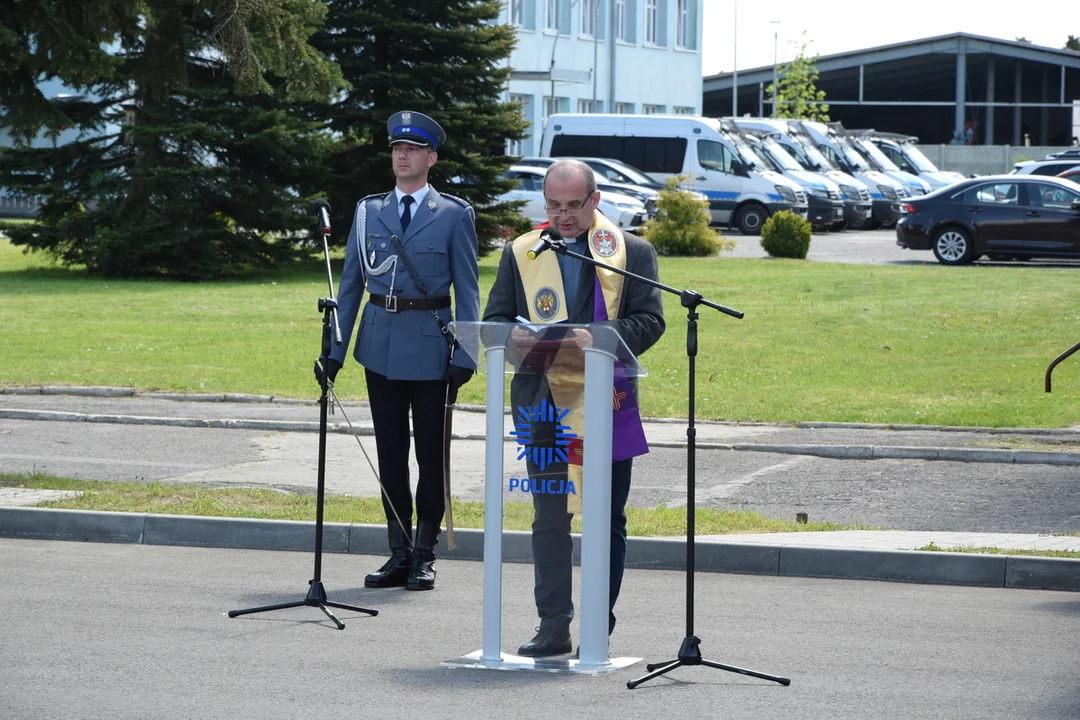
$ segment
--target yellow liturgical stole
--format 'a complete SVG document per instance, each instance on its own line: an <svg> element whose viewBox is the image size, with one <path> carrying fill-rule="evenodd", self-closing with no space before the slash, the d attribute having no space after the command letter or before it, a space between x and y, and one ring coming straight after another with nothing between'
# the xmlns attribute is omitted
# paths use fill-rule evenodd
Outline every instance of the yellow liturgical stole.
<svg viewBox="0 0 1080 720"><path fill-rule="evenodd" d="M571 446L572 457L568 466L568 480L574 483L576 494L567 494L567 511L580 514L583 488L582 452L585 440L584 411L584 375L580 348L569 347L559 350L546 375L553 401L559 410L569 410L562 421L580 439ZM512 247L529 309L529 320L534 324L550 324L568 321L570 316L557 252L545 252L530 260L527 254L540 237L542 230L535 230L516 239ZM588 233L588 247L593 258L625 270L626 260L625 240L619 228L597 211ZM593 321L598 311L606 309L607 320L615 320L622 297L624 276L604 268L594 267L598 289L602 291L602 306L596 307L600 299L595 297L585 322ZM570 262L582 262L571 257Z"/></svg>

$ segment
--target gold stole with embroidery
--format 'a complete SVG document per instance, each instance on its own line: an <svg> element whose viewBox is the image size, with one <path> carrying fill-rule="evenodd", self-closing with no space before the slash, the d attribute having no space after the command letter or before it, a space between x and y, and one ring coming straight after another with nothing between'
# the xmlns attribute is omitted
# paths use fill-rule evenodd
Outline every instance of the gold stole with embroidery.
<svg viewBox="0 0 1080 720"><path fill-rule="evenodd" d="M558 257L555 252L546 252L531 260L527 254L539 238L541 231L535 230L516 239L511 247L522 281L525 298L529 306L529 320L535 324L550 324L567 321L569 316ZM572 452L581 453L584 442L584 378L581 350L572 347L559 350L546 375L554 404L560 409L569 411L561 422L578 435L578 441L573 444ZM588 234L588 243L591 255L622 270L626 268L626 251L624 238L619 228L600 213L596 213ZM625 277L606 268L594 267L609 319L617 319ZM574 482L576 494L567 494L567 512L580 513L583 488L583 467L579 456L568 464L568 481Z"/></svg>

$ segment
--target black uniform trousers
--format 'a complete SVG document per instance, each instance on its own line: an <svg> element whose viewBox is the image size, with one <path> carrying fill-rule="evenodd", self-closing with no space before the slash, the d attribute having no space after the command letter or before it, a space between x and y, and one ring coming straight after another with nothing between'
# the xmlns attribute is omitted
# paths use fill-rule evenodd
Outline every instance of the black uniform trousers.
<svg viewBox="0 0 1080 720"><path fill-rule="evenodd" d="M417 461L419 472L416 495L416 516L418 521L440 524L444 513L443 476L444 472L443 455L444 414L447 384L445 380L422 381L392 380L365 368L366 381L378 455L379 474L385 491L382 500L388 522L395 522L393 508L407 525L413 514L413 499L411 490L409 466L410 435L409 416L412 411L412 433L415 440Z"/></svg>

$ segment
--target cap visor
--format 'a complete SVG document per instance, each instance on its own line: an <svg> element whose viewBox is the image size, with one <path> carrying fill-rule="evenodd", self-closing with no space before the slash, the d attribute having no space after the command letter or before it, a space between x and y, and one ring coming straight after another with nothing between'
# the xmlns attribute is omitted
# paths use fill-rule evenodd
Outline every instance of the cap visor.
<svg viewBox="0 0 1080 720"><path fill-rule="evenodd" d="M431 147L429 142L412 138L393 138L389 141L391 146L398 143L405 143L418 146L427 147Z"/></svg>

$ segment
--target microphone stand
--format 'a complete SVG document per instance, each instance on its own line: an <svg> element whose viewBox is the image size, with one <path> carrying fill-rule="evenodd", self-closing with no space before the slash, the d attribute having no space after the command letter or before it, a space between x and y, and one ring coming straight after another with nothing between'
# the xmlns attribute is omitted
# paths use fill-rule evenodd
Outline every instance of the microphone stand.
<svg viewBox="0 0 1080 720"><path fill-rule="evenodd" d="M687 440L687 530L686 553L686 627L685 636L675 660L647 664L648 675L627 682L627 687L632 690L641 684L682 666L700 665L776 682L785 686L790 685L790 678L771 675L715 662L702 657L699 647L701 640L694 633L695 525L695 462L696 458L695 391L696 357L698 348L697 333L698 307L704 305L737 319L743 318L745 313L704 299L700 293L692 290L680 290L653 280L568 250L563 240L548 240L540 252L549 249L597 267L603 268L678 296L683 307L687 308L687 346L689 389Z"/></svg>
<svg viewBox="0 0 1080 720"><path fill-rule="evenodd" d="M314 558L314 572L306 597L302 600L227 612L230 618L242 615L303 606L318 607L341 631L345 626L328 607L360 612L373 616L379 615L377 610L333 602L328 599L321 577L324 513L324 503L327 427L327 419L329 403L328 393L332 384L324 368L321 377L320 416ZM323 321L320 359L324 361L331 356L331 331L334 344L341 346L342 340L337 315L338 304L335 297L332 272L327 241L330 229L326 214L322 213L320 224L330 297L318 299L318 310L323 313ZM317 202L316 211L322 210ZM328 208L324 201L319 201Z"/></svg>

